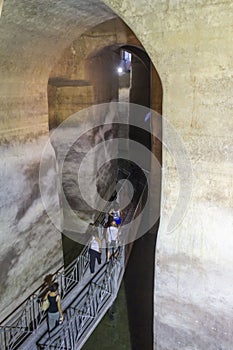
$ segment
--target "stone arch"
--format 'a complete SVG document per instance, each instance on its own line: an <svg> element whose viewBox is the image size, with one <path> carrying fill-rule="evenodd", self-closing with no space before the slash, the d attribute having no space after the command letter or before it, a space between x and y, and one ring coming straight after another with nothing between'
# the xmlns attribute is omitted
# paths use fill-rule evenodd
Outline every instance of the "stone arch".
<svg viewBox="0 0 233 350"><path fill-rule="evenodd" d="M119 19L114 19L100 25L83 34L68 47L64 52L60 60L56 64L51 72L49 81L48 94L48 98L56 102L64 96L66 103L70 97L70 104L68 110L64 111L61 106L60 110L61 116L56 119L52 117L50 123L52 127L57 125L70 115L84 108L95 104L112 101L118 99L118 78L115 74L113 67L117 66L120 57L119 52L121 49L128 50L135 56L135 64L139 63L140 68L138 73L146 72L147 76L145 80L148 86L147 95L147 100L139 100L140 94L137 94L137 86L140 82L140 76L136 74L135 83L130 102L142 104L146 107L150 108L161 114L162 110L162 84L158 74L149 57L140 42L128 27ZM133 321L136 317L132 305L132 301L137 304L138 296L134 291L141 291L144 301L138 308L142 322L148 322L147 339L145 340L141 334L141 348L151 348L152 340L153 308L153 292L154 258L157 233L159 220L145 238L135 243L135 253L133 257L133 263L129 261L129 271L133 272L140 261L142 254L149 262L149 269L143 272L141 277L147 287L147 293L142 292L141 288L134 289L135 285L130 278L126 277L125 283L128 293L133 297L128 302L130 313L130 326L132 334L137 333L137 327ZM156 188L155 193L151 193L151 200L160 203L161 181L161 174L154 173L152 168L152 173L151 180L152 184L151 188ZM153 136L149 145L150 149L156 156L160 164L162 157L162 147L161 142ZM161 135L162 122L155 122L151 119L150 128L154 128L159 129ZM50 118L56 107L51 108L51 103L49 102ZM146 317L142 310L146 303L147 310ZM121 32L117 35L118 28ZM144 253L139 252L142 248Z"/></svg>
<svg viewBox="0 0 233 350"><path fill-rule="evenodd" d="M159 113L162 113L162 85L159 75L142 45L135 35L125 23L119 18L114 18L100 24L87 31L72 42L70 46L65 49L62 56L52 69L48 83L48 97L49 121L50 129L57 126L61 122L69 116L78 111L95 104L109 102L113 100L118 101L118 78L115 73L114 68L118 65L120 49L129 50L139 62L147 75L145 79L147 86L147 93L146 100L140 99L143 89L138 89L137 86L132 88L130 102L143 105ZM149 141L149 147L156 156L161 164L162 152L161 142L153 136ZM150 120L149 130L155 128L161 132L161 123ZM138 75L134 81L141 82L143 79ZM158 188L156 180L156 187Z"/></svg>

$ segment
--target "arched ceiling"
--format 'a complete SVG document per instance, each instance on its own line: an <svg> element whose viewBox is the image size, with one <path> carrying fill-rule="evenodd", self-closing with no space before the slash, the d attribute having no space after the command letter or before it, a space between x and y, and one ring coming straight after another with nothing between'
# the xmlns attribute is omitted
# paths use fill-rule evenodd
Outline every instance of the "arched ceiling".
<svg viewBox="0 0 233 350"><path fill-rule="evenodd" d="M48 74L54 63L60 56L65 48L71 44L73 40L77 39L83 32L99 24L116 16L105 4L98 0L59 0L55 1L41 0L30 0L10 0L4 2L1 19L0 34L0 73L2 77L17 76L38 75L43 76Z"/></svg>

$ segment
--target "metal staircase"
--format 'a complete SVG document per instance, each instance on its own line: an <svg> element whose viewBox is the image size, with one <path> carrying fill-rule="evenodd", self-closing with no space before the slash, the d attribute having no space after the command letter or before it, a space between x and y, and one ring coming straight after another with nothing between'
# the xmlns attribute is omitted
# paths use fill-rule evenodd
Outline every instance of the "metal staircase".
<svg viewBox="0 0 233 350"><path fill-rule="evenodd" d="M55 334L49 339L47 335L38 342L38 349L81 349L82 346L88 338L107 311L113 303L116 297L124 271L123 256L121 253L121 258L117 261L112 259L109 263L104 265L87 285L83 289L67 310L67 319L60 329L55 329Z"/></svg>
<svg viewBox="0 0 233 350"><path fill-rule="evenodd" d="M76 259L67 267L62 266L54 275L54 279L59 283L59 293L61 296L61 303L65 318L62 324L56 327L49 336L47 328L46 313L41 308L41 287L34 292L3 321L0 326L0 350L13 350L17 349L21 350L56 349L77 350L81 348L113 303L117 296L123 276L126 264L131 250L132 244L125 245L122 238L117 259L113 257L107 263L105 252L102 253L102 263L96 270L94 276L91 275L89 269L89 261L88 246L85 246L78 258ZM128 232L124 232L124 222L131 222L132 218L136 217L141 210L143 204L146 185L139 182L137 200L132 203L124 218L121 233L123 239ZM103 217L100 216L96 219L101 228ZM137 228L130 225L128 231L136 232Z"/></svg>

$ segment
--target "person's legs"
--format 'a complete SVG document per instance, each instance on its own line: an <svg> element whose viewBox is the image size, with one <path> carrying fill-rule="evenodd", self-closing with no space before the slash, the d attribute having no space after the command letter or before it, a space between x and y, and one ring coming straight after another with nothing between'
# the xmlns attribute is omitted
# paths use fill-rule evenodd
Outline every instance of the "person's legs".
<svg viewBox="0 0 233 350"><path fill-rule="evenodd" d="M113 246L112 251L113 256L116 258L117 258L118 243L117 240L113 240L115 241L112 241Z"/></svg>
<svg viewBox="0 0 233 350"><path fill-rule="evenodd" d="M94 273L95 263L95 251L90 248L89 250L90 258L90 269L91 273Z"/></svg>
<svg viewBox="0 0 233 350"><path fill-rule="evenodd" d="M101 253L99 252L97 252L97 256L95 257L97 257L97 261L100 266L101 262Z"/></svg>
<svg viewBox="0 0 233 350"><path fill-rule="evenodd" d="M108 250L108 260L112 257L114 256L115 248L115 241L113 240L109 243Z"/></svg>
<svg viewBox="0 0 233 350"><path fill-rule="evenodd" d="M112 247L111 246L111 242L109 242L107 243L106 254L106 260L109 261L111 256Z"/></svg>
<svg viewBox="0 0 233 350"><path fill-rule="evenodd" d="M50 332L55 328L57 324L56 324L59 320L59 316L60 316L59 312L55 312L57 313L48 313L48 324L49 332Z"/></svg>

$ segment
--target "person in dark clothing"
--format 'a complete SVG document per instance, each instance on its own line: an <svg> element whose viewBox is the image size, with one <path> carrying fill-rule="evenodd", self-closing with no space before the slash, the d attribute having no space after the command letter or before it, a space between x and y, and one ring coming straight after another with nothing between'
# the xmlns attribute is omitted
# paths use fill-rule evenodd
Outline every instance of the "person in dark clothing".
<svg viewBox="0 0 233 350"><path fill-rule="evenodd" d="M96 236L98 235L93 234L90 243L89 248L90 264L90 268L91 274L93 274L95 270L95 262L97 259L97 261L100 266L101 262L101 254L102 244L100 238Z"/></svg>
<svg viewBox="0 0 233 350"><path fill-rule="evenodd" d="M50 291L48 292L47 297L49 302L48 315L48 324L49 332L50 332L56 327L59 322L59 319L62 323L63 319L63 315L60 301L61 301L60 296L58 293L58 283L53 283L51 287L50 286Z"/></svg>
<svg viewBox="0 0 233 350"><path fill-rule="evenodd" d="M122 220L122 211L121 211L119 206L116 202L113 207L109 212L109 221L108 226L111 226L112 221L113 221L117 224L118 228L121 224Z"/></svg>

